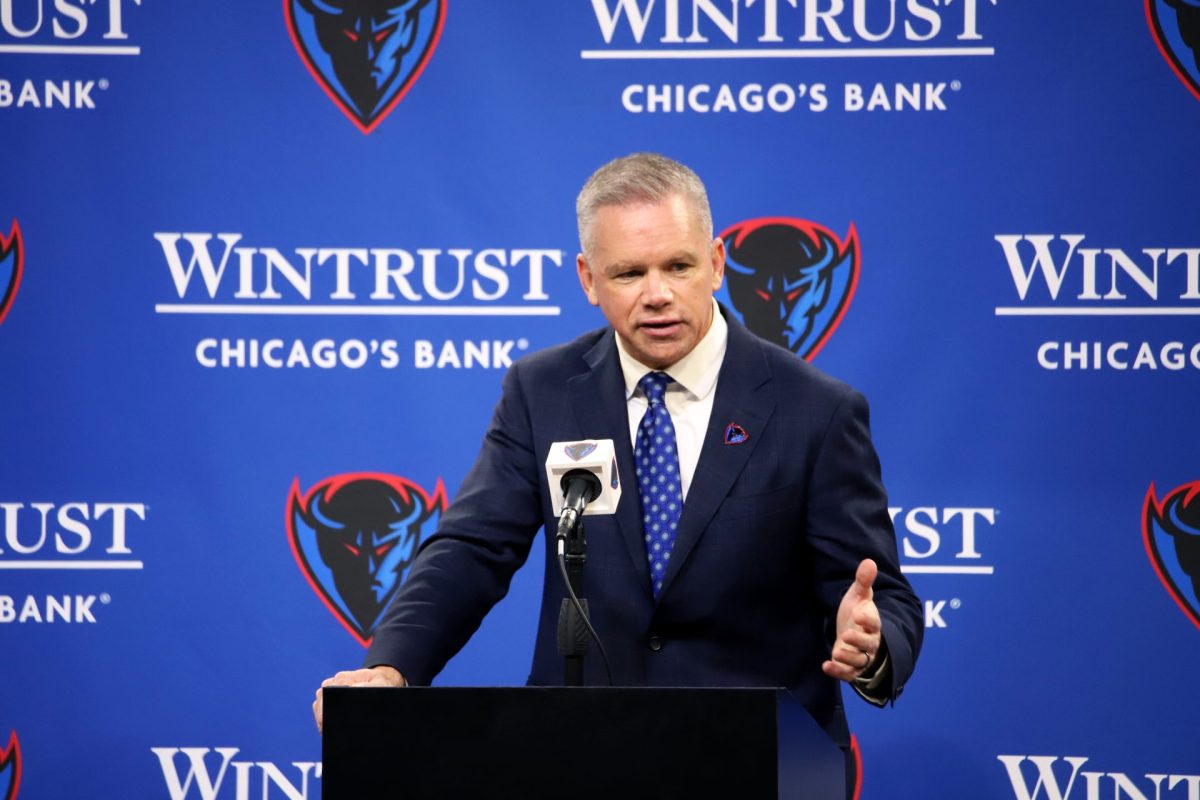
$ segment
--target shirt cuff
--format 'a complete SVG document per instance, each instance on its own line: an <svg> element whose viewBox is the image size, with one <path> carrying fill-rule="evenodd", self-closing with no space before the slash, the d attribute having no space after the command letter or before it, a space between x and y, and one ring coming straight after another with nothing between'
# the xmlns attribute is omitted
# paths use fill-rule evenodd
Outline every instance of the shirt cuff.
<svg viewBox="0 0 1200 800"><path fill-rule="evenodd" d="M885 706L888 699L886 688L890 682L891 674L889 654L884 653L875 666L874 674L869 677L859 677L851 681L852 688L858 695L868 702L879 707Z"/></svg>

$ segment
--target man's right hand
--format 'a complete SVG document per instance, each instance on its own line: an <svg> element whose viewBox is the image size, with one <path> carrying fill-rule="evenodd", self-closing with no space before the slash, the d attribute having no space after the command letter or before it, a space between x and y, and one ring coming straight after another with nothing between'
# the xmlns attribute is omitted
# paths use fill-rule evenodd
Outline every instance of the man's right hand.
<svg viewBox="0 0 1200 800"><path fill-rule="evenodd" d="M402 687L407 684L401 672L390 666L380 665L371 668L340 672L325 680L317 691L313 706L314 718L319 731L323 731L323 689L328 686L369 687Z"/></svg>

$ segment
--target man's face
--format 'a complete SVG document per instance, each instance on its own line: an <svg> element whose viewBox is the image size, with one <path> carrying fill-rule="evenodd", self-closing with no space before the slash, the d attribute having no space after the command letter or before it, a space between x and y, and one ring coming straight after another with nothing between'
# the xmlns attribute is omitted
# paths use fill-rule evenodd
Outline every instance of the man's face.
<svg viewBox="0 0 1200 800"><path fill-rule="evenodd" d="M640 362L655 369L666 369L688 354L706 333L712 321L712 294L722 284L725 262L724 242L708 239L684 198L676 194L660 202L600 207L593 218L591 254L577 256L579 279L590 303L599 307L629 353Z"/></svg>

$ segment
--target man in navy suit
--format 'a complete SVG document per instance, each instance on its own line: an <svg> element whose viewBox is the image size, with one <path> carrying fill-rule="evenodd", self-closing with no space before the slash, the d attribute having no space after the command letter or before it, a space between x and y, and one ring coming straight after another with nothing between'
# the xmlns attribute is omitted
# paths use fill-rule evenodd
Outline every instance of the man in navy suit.
<svg viewBox="0 0 1200 800"><path fill-rule="evenodd" d="M789 688L837 743L849 747L839 679L876 706L897 698L912 671L924 630L921 604L902 575L863 396L783 349L762 341L725 313L712 297L724 279L725 245L713 232L705 187L690 169L660 155L638 154L607 163L590 178L576 202L582 249L576 266L587 300L601 309L610 326L517 361L511 368L477 461L375 633L365 669L337 674L323 685L425 685L465 643L525 560L540 528L556 529L543 465L552 442L612 438L626 491L615 516L589 516L586 591L595 628L607 648L617 686L780 686ZM669 470L679 481L662 507L671 506L670 536L651 535L650 506L664 497L638 496L648 462L638 426L650 424L652 403L665 405ZM548 535L545 582L530 684L562 684L564 665L555 645L558 610L565 593L554 556L554 538ZM606 683L601 663L591 657L584 676L587 684ZM321 723L320 690L313 711Z"/></svg>

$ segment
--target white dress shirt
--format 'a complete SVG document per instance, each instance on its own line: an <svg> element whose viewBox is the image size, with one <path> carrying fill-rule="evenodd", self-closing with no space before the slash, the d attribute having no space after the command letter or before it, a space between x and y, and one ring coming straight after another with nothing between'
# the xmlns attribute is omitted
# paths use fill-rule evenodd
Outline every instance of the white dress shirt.
<svg viewBox="0 0 1200 800"><path fill-rule="evenodd" d="M708 330L691 352L669 367L660 371L669 375L673 381L666 388L664 401L676 433L682 493L685 500L696 468L711 415L718 375L725 355L728 335L728 327L714 300L712 304L712 322ZM648 406L647 398L637 385L646 374L655 370L639 362L629 354L618 335L616 339L625 385L631 444L636 448L637 430Z"/></svg>

